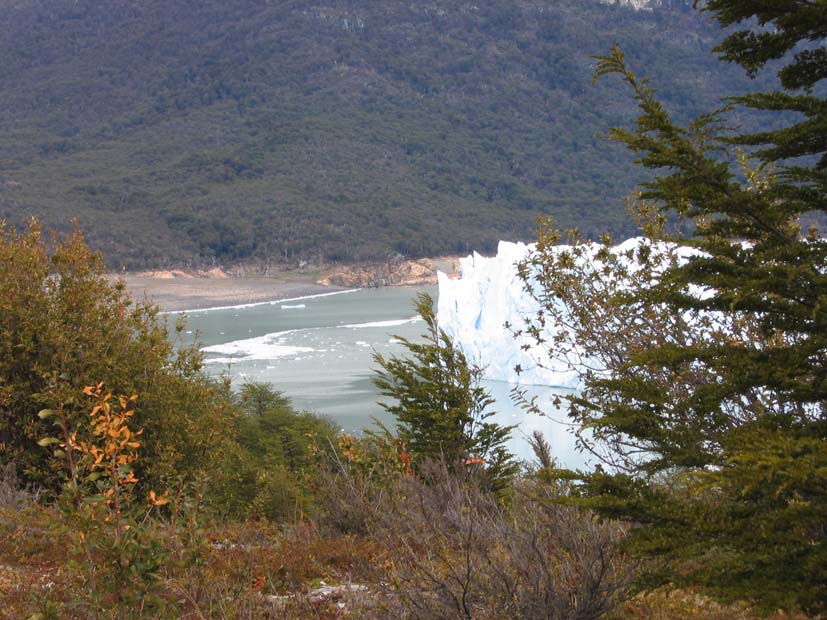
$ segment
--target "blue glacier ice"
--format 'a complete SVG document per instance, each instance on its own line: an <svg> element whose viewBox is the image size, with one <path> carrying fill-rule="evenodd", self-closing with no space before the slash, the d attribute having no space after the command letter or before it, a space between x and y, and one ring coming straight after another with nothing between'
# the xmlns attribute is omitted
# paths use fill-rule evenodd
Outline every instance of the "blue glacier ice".
<svg viewBox="0 0 827 620"><path fill-rule="evenodd" d="M517 274L516 264L526 256L532 247L526 244L500 241L496 257L485 257L477 253L460 260L461 274L460 279L451 279L441 271L438 275L439 292L437 314L438 323L464 351L471 362L484 368L484 375L487 379L515 383L570 386L576 379L563 373L538 368L534 356L543 354L526 339L516 339L506 325L521 327L523 318L536 313L538 304L523 292L523 284ZM529 351L520 350L523 344L529 345ZM514 370L518 365L524 370L519 374Z"/></svg>
<svg viewBox="0 0 827 620"><path fill-rule="evenodd" d="M514 383L556 386L574 388L578 385L577 373L561 364L554 365L545 358L544 351L527 337L515 338L512 330L520 328L525 317L536 315L539 306L525 291L517 272L517 263L526 258L533 245L500 241L496 257L485 257L476 253L460 260L461 275L460 279L451 279L443 273L438 274L439 292L437 314L438 323L464 351L471 362L483 368L485 379ZM545 365L552 364L548 369L537 365L538 358Z"/></svg>
<svg viewBox="0 0 827 620"><path fill-rule="evenodd" d="M517 264L526 258L535 247L531 244L500 241L496 257L485 257L476 253L460 260L461 275L458 280L439 273L438 323L461 347L470 361L484 369L484 379L528 385L542 385L577 389L581 385L576 368L589 360L579 358L576 351L565 359L550 360L545 350L528 336L514 337L513 331L524 326L524 318L535 316L539 308L537 302L525 292L522 280L518 277ZM639 245L653 243L641 238L632 238L612 247L610 251L625 260L626 253ZM662 256L673 250L682 262L695 251L656 242L655 249ZM599 268L595 254L602 245L586 244L583 258ZM560 327L548 322L545 327L547 342ZM557 253L571 250L571 246L559 245L550 250Z"/></svg>

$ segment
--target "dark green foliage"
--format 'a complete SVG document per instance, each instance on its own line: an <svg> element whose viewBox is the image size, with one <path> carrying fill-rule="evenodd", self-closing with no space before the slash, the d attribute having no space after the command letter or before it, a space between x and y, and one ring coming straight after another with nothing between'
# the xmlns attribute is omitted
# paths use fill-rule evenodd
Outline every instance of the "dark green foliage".
<svg viewBox="0 0 827 620"><path fill-rule="evenodd" d="M88 416L88 399L81 394L82 388L102 382L116 394L139 395L133 424L144 431L142 457L137 473L143 484L161 489L172 479L191 474L212 461L225 443L232 416L230 403L221 387L200 375L201 357L196 348L176 347L168 338L167 327L155 306L130 301L121 284L106 277L100 256L90 251L78 229L65 240L46 245L43 241L35 221L24 235L6 227L0 228L0 463L16 462L23 480L56 492L60 487L63 463L37 442L56 433L51 422L62 421L69 432L86 427L78 422ZM46 408L56 412L49 420L37 414Z"/></svg>
<svg viewBox="0 0 827 620"><path fill-rule="evenodd" d="M289 399L273 389L272 385L266 383L256 382L249 382L242 385L239 397L241 407L251 419L262 418L265 414L277 411L290 411L290 404Z"/></svg>
<svg viewBox="0 0 827 620"><path fill-rule="evenodd" d="M790 1L769 3L753 0L734 2L730 0L710 0L703 5L703 10L710 12L723 28L753 20L761 27L741 30L731 33L716 49L724 60L740 64L752 78L771 60L785 59L786 65L779 70L778 75L785 89L794 90L811 87L822 79L827 78L827 49L818 46L827 36L827 14L818 2L800 2ZM787 55L794 51L793 60ZM814 41L817 45L805 45Z"/></svg>
<svg viewBox="0 0 827 620"><path fill-rule="evenodd" d="M823 81L827 76L827 48L823 45L827 34L827 11L817 2L786 2L778 4L749 1L736 3L725 0L711 0L706 7L724 27L753 19L762 27L736 31L728 36L716 49L725 60L741 64L753 78L770 62L781 61L778 77L785 90L753 93L734 98L735 102L759 111L792 112L796 122L774 129L737 136L732 139L733 143L761 147L754 155L766 163L780 162L779 178L785 182L774 186L769 198L777 197L784 203L784 212L790 216L821 210L827 197L827 101L823 97Z"/></svg>
<svg viewBox="0 0 827 620"><path fill-rule="evenodd" d="M327 421L310 414L295 411L288 400L268 384L258 383L247 383L242 386L238 399L242 414L237 419L235 448L218 468L221 472L214 481L210 499L217 513L235 518L255 516L281 521L294 521L313 508L313 486L312 473L321 461L321 454L335 445L336 429Z"/></svg>
<svg viewBox="0 0 827 620"><path fill-rule="evenodd" d="M628 291L606 289L606 300L573 318L595 343L607 317L627 320L610 349L591 348L607 366L589 375L582 396L573 399L573 416L600 441L605 441L625 468L582 476L584 502L606 515L633 520L642 526L633 531L633 546L639 552L671 561L661 577L682 584L701 584L726 598L747 597L768 608L804 609L814 613L827 612L827 468L827 242L816 234L802 235L799 217L808 213L825 213L824 157L827 152L823 99L825 12L820 3L711 1L706 6L725 25L751 18L772 28L736 33L718 47L725 57L756 73L768 59L781 58L780 79L787 90L736 98L719 112L702 116L685 127L675 124L650 87L630 71L618 47L597 62L596 75L618 74L631 86L642 112L634 130L612 129L612 136L640 155L639 163L661 174L643 185L642 198L650 233L698 251L684 261L647 262L651 253L643 248L635 258L645 274ZM579 291L563 303L588 297L576 287L603 285L617 274L617 265L593 270L594 279L565 279L553 271L558 266L577 276L577 265L536 260L547 272L538 297L552 315L557 287ZM773 113L778 127L762 134L735 135L723 127L741 104ZM691 221L694 233L688 238L665 232L666 215ZM744 155L732 147L738 144L763 146ZM539 248L541 257L551 239L545 236ZM792 60L784 54L800 43ZM790 90L813 88L802 96Z"/></svg>
<svg viewBox="0 0 827 620"><path fill-rule="evenodd" d="M0 217L19 224L32 214L61 229L76 215L94 248L103 250L111 266L141 267L272 257L285 262L382 258L389 254L432 255L494 250L499 238L530 238L537 214L552 214L560 224L594 234L608 227L620 235L634 230L624 219L622 198L635 183L633 166L612 146L594 137L606 125L621 123L635 112L612 84L589 89L590 57L615 41L623 45L630 59L658 81L683 119L708 105L733 84L744 94L747 81L734 70L720 69L709 54L720 34L679 2L650 12L572 0L545 3L489 1L478 6L455 0L441 0L432 6L394 0L379 3L333 0L318 8L282 1L123 2L67 3L55 0L0 3L0 136Z"/></svg>
<svg viewBox="0 0 827 620"><path fill-rule="evenodd" d="M398 426L397 432L404 449L410 451L415 467L427 461L444 460L451 471L482 466L494 489L502 489L518 467L504 445L513 427L505 427L487 420L495 413L489 409L494 400L480 384L482 369L469 364L463 352L437 324L431 297L426 294L419 294L415 308L426 324L425 343L419 344L397 337L412 357L386 359L377 353L374 359L381 367L374 382L384 396L394 399L393 403L382 403L383 408L395 416ZM476 463L475 459L482 459L485 463Z"/></svg>

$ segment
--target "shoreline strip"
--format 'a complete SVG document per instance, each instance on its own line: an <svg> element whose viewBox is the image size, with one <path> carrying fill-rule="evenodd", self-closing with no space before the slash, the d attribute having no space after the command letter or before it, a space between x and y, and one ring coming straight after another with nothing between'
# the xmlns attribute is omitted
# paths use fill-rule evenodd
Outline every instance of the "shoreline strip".
<svg viewBox="0 0 827 620"><path fill-rule="evenodd" d="M222 310L243 309L259 306L280 304L286 302L290 302L311 299L356 292L363 289L360 288L329 292L288 298L281 298L257 302L251 302L242 304L219 306L191 309L161 311L159 314L163 315L180 314L195 314Z"/></svg>

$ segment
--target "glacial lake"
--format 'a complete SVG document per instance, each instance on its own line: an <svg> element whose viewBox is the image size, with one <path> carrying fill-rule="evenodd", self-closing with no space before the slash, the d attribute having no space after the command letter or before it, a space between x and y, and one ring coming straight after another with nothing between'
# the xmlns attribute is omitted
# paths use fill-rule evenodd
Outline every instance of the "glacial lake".
<svg viewBox="0 0 827 620"><path fill-rule="evenodd" d="M413 301L417 292L427 292L436 298L437 287L390 287L352 291L251 305L185 312L187 320L186 337L200 342L205 352L208 372L213 375L228 374L236 387L247 381L267 382L291 398L295 406L329 418L343 431L358 433L374 424L375 419L392 426L392 418L378 403L380 397L372 381L377 366L373 359L374 351L386 356L406 352L394 336L415 340L420 339L424 325L413 310ZM556 457L568 467L588 466L586 455L576 452L564 411L556 410L550 402L558 395L571 392L561 388L529 386L529 393L541 402L546 415L527 414L510 399L511 384L486 380L484 384L495 400L496 421L502 424L517 425L508 448L523 459L531 456L525 437L536 429L541 430L551 444Z"/></svg>

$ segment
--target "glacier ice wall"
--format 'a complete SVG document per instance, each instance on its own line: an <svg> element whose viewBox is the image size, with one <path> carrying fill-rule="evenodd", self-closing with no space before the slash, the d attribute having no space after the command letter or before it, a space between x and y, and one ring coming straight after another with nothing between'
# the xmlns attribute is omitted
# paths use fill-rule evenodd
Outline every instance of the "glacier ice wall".
<svg viewBox="0 0 827 620"><path fill-rule="evenodd" d="M516 265L533 249L532 245L500 241L496 256L488 258L476 253L460 260L461 278L453 280L443 273L438 274L439 292L437 320L439 324L462 348L471 362L484 368L484 378L513 383L577 387L578 380L575 372L565 367L540 368L535 360L543 358L543 351L527 337L515 338L509 326L514 329L522 328L525 317L535 316L538 309L537 302L524 292L523 283L518 276Z"/></svg>
<svg viewBox="0 0 827 620"><path fill-rule="evenodd" d="M460 260L461 278L454 280L439 272L439 294L437 318L440 326L460 345L471 362L484 368L484 378L512 383L555 386L575 389L579 387L579 375L573 367L588 361L577 357L576 351L565 360L551 360L543 349L532 339L524 336L515 338L512 330L524 328L525 318L535 316L539 308L537 302L525 292L523 283L518 276L516 265L534 249L533 245L500 241L496 257L487 258L476 253ZM639 238L633 238L613 247L610 251L623 259L627 252L642 244L652 243ZM587 244L584 259L596 264L595 254L601 246L597 244ZM548 322L545 327L547 342L559 327ZM681 247L676 253L682 261L693 251ZM569 251L571 246L562 245L552 248L554 252ZM659 253L666 254L666 246L657 243Z"/></svg>

